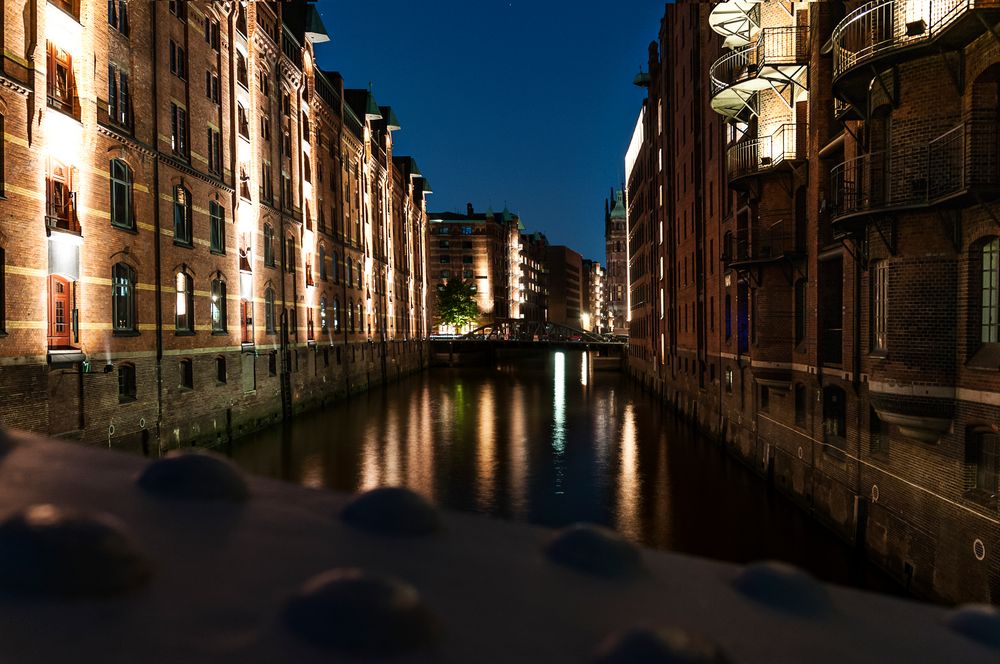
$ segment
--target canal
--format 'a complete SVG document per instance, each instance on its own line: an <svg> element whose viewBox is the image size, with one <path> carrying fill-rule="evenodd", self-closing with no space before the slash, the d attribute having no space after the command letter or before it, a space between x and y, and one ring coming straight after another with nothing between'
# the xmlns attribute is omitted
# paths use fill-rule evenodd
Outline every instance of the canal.
<svg viewBox="0 0 1000 664"><path fill-rule="evenodd" d="M492 369L435 369L236 442L229 453L247 471L312 487L351 492L387 485L403 485L418 491L443 507L555 527L583 521L608 525L632 540L651 547L740 563L776 558L796 564L826 581L892 593L901 592L883 573L859 559L853 550L713 444L668 413L620 373L595 370L585 354L557 352L521 357Z"/></svg>

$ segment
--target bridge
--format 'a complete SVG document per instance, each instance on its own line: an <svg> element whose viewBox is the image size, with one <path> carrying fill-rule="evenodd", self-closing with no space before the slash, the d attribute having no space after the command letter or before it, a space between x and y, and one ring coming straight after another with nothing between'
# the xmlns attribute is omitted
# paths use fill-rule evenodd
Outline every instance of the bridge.
<svg viewBox="0 0 1000 664"><path fill-rule="evenodd" d="M511 354L521 351L574 350L595 353L595 365L600 364L607 368L619 369L625 355L626 343L607 336L556 323L515 319L497 319L462 336L450 339L432 339L431 344L432 357L436 364L463 365L490 362L498 353Z"/></svg>

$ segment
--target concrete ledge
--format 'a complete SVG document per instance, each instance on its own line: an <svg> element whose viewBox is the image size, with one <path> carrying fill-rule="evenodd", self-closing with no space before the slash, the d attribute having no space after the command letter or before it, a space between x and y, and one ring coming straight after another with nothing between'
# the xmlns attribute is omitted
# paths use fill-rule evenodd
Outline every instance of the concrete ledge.
<svg viewBox="0 0 1000 664"><path fill-rule="evenodd" d="M117 597L57 599L0 592L0 660L7 662L340 662L337 629L324 630L322 620L295 623L302 611L333 611L360 601L364 609L350 614L365 629L386 625L374 638L396 651L396 662L592 662L610 635L637 627L675 629L702 637L725 652L732 662L771 664L778 662L933 662L996 663L1000 651L976 636L995 625L992 609L964 615L959 621L949 609L818 584L793 570L767 566L747 568L643 549L635 574L592 574L545 555L554 535L544 529L453 513L441 514L442 529L415 536L365 531L339 520L349 497L248 477L249 498L244 502L171 499L142 490L134 480L149 464L141 458L19 435L0 438L0 522L32 505L45 504L117 517L132 544L149 559L151 575L144 586ZM621 556L621 546L608 533L580 537L596 566L608 552ZM391 611L401 603L413 611L394 623ZM435 625L433 638L415 638L424 623ZM365 648L364 632L353 645Z"/></svg>

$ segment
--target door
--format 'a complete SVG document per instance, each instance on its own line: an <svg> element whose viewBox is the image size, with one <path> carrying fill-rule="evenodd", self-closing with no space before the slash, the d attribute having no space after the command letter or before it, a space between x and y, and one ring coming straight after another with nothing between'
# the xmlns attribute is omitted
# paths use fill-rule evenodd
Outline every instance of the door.
<svg viewBox="0 0 1000 664"><path fill-rule="evenodd" d="M58 275L50 275L49 282L48 344L50 348L70 348L70 339L72 310L71 301L71 283Z"/></svg>

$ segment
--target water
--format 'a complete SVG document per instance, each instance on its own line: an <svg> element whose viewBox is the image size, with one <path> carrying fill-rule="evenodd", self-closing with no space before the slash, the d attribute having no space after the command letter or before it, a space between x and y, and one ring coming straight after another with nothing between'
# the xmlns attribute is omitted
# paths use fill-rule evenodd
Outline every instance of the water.
<svg viewBox="0 0 1000 664"><path fill-rule="evenodd" d="M898 594L896 586L872 566L859 560L850 548L726 454L681 423L619 373L596 371L583 353L543 353L487 369L437 369L239 441L230 453L248 471L305 485L350 492L386 485L406 485L445 507L551 526L587 521L608 525L632 540L651 547L742 563L763 559L784 559L827 581Z"/></svg>

